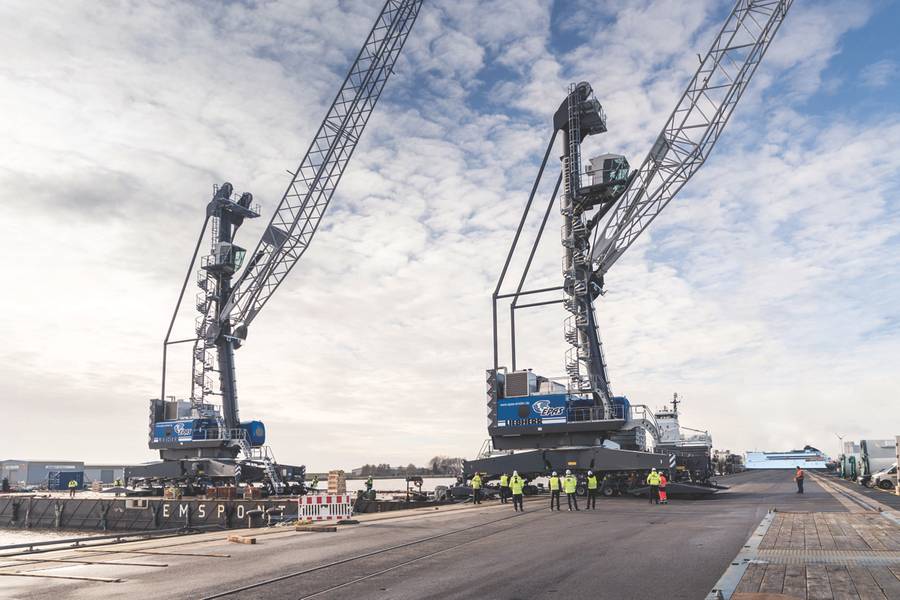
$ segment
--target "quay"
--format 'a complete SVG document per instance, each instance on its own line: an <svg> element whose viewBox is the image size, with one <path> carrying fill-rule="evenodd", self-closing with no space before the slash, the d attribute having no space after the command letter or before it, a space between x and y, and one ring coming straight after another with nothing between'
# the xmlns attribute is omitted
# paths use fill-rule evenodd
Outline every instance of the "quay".
<svg viewBox="0 0 900 600"><path fill-rule="evenodd" d="M869 497L855 498L849 488L827 477L811 477L804 495L796 495L790 472L752 471L724 478L730 489L708 499L653 505L635 498L602 499L596 511L550 512L545 497L527 498L524 514L496 501L359 516L359 525L340 525L332 532L296 531L292 527L246 528L240 535L256 539L254 544L228 542L229 531L210 532L184 537L0 557L0 598L73 598L128 598L152 596L163 590L172 598L449 598L594 598L623 600L720 598L737 600L758 598L857 599L890 600L900 595L900 524L892 507Z"/></svg>

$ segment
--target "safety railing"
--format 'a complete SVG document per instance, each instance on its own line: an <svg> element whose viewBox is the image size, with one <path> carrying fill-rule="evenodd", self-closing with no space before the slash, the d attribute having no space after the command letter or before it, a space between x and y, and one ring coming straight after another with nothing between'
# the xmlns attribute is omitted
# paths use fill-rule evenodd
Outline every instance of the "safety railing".
<svg viewBox="0 0 900 600"><path fill-rule="evenodd" d="M586 422L616 420L624 420L624 407L621 405L611 405L609 415L601 406L581 407L569 408L567 422Z"/></svg>

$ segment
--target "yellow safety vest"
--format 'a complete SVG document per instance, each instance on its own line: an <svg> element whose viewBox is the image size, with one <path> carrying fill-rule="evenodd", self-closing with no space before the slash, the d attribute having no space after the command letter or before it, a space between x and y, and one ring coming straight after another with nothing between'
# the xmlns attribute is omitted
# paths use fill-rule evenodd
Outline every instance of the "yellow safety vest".
<svg viewBox="0 0 900 600"><path fill-rule="evenodd" d="M564 480L564 489L567 494L575 494L577 485L577 480L575 476L566 476Z"/></svg>
<svg viewBox="0 0 900 600"><path fill-rule="evenodd" d="M509 478L507 475L503 474L500 478L500 487L508 487L509 483Z"/></svg>
<svg viewBox="0 0 900 600"><path fill-rule="evenodd" d="M647 477L646 481L649 485L654 486L658 486L660 482L660 476L658 472L651 472Z"/></svg>
<svg viewBox="0 0 900 600"><path fill-rule="evenodd" d="M68 485L69 488L77 488L78 484L76 480L70 480L67 485Z"/></svg>
<svg viewBox="0 0 900 600"><path fill-rule="evenodd" d="M510 480L510 484L511 490L513 495L522 495L523 491L524 484L524 480L520 477L514 477Z"/></svg>
<svg viewBox="0 0 900 600"><path fill-rule="evenodd" d="M592 475L587 478L588 489L597 489L598 485L598 481L597 477Z"/></svg>
<svg viewBox="0 0 900 600"><path fill-rule="evenodd" d="M471 480L473 489L480 489L482 485L482 481L479 475L476 474Z"/></svg>
<svg viewBox="0 0 900 600"><path fill-rule="evenodd" d="M558 491L560 488L560 481L559 477L551 477L549 481L549 483L551 491Z"/></svg>

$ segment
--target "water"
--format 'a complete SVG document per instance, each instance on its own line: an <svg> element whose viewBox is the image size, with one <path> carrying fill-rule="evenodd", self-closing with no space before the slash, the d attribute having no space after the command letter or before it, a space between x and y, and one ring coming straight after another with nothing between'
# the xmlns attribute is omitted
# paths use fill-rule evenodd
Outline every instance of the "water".
<svg viewBox="0 0 900 600"><path fill-rule="evenodd" d="M62 531L37 529L29 530L18 530L0 529L0 546L33 542L64 539L78 537L83 537L100 534L104 532L94 532Z"/></svg>
<svg viewBox="0 0 900 600"><path fill-rule="evenodd" d="M379 493L386 492L405 493L407 484L404 478L391 478L389 479L374 479L374 489ZM450 487L456 483L456 477L428 477L423 479L422 491L427 492L434 491L435 486L441 485ZM353 494L360 490L365 490L365 479L347 479L346 484L348 493ZM327 481L321 481L318 487L320 491L327 490ZM418 488L412 486L413 491Z"/></svg>

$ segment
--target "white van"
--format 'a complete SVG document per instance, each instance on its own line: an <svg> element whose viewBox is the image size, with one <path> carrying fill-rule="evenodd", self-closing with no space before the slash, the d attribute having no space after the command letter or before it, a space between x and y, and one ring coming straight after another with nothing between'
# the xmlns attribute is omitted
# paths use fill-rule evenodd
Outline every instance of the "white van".
<svg viewBox="0 0 900 600"><path fill-rule="evenodd" d="M898 479L898 467L896 462L893 465L884 469L873 475L871 481L873 486L878 487L882 489L889 490L896 488Z"/></svg>

